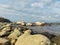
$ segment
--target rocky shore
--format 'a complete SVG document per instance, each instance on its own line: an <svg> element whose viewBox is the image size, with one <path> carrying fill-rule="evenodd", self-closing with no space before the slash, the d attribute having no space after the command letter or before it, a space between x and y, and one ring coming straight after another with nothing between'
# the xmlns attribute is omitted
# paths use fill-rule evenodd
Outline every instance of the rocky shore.
<svg viewBox="0 0 60 45"><path fill-rule="evenodd" d="M44 26L48 25L51 26L51 24L46 23L42 22L28 23L22 21L20 22L13 22L15 23L9 22L11 23L4 22L0 22L0 45L60 45L60 35L57 35L51 34L48 32L34 33L34 31L31 31L33 30L27 27L40 26Z"/></svg>

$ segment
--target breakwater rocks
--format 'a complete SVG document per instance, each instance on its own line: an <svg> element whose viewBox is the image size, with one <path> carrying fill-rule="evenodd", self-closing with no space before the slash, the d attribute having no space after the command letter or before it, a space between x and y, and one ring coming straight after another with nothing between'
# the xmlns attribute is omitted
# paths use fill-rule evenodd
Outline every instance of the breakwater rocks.
<svg viewBox="0 0 60 45"><path fill-rule="evenodd" d="M59 38L60 39L60 37L55 35L56 35L50 34L48 32L40 33L39 35L38 33L34 33L32 30L33 30L27 27L32 27L32 26L43 26L47 24L43 22L27 23L26 22L15 22L15 23L7 23L5 22L5 23L2 23L0 22L0 45L60 45L60 43L59 42L60 42ZM58 39L57 39L58 38ZM59 40L59 41L58 40ZM56 42L57 41L57 42Z"/></svg>

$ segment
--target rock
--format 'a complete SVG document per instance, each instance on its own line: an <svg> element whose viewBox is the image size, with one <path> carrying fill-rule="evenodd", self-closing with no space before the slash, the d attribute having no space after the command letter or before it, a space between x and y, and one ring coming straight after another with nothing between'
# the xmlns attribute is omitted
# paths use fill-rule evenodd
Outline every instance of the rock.
<svg viewBox="0 0 60 45"><path fill-rule="evenodd" d="M15 45L16 40L11 40L11 45Z"/></svg>
<svg viewBox="0 0 60 45"><path fill-rule="evenodd" d="M60 45L60 35L57 36L52 39L52 40L56 45Z"/></svg>
<svg viewBox="0 0 60 45"><path fill-rule="evenodd" d="M26 26L32 26L32 23L27 23Z"/></svg>
<svg viewBox="0 0 60 45"><path fill-rule="evenodd" d="M14 32L11 33L8 37L11 41L11 45L15 45L14 44L16 40L21 34L21 32L16 28L15 27Z"/></svg>
<svg viewBox="0 0 60 45"><path fill-rule="evenodd" d="M17 22L17 24L21 25L25 25L25 23L23 22Z"/></svg>
<svg viewBox="0 0 60 45"><path fill-rule="evenodd" d="M11 45L10 41L6 39L2 38L0 38L0 45Z"/></svg>
<svg viewBox="0 0 60 45"><path fill-rule="evenodd" d="M0 17L0 22L4 22L11 23L11 21L2 17Z"/></svg>
<svg viewBox="0 0 60 45"><path fill-rule="evenodd" d="M50 39L50 40L56 36L57 35L52 34L48 32L43 32L40 34L44 35Z"/></svg>
<svg viewBox="0 0 60 45"><path fill-rule="evenodd" d="M14 33L13 31L8 37L9 38L13 40L13 39L17 39L18 37L18 35L19 37L21 33L18 29L14 29Z"/></svg>
<svg viewBox="0 0 60 45"><path fill-rule="evenodd" d="M6 31L7 32L11 30L10 27L5 27L7 28L3 28L2 31Z"/></svg>
<svg viewBox="0 0 60 45"><path fill-rule="evenodd" d="M11 23L7 23L6 26L6 27L10 27L11 25Z"/></svg>
<svg viewBox="0 0 60 45"><path fill-rule="evenodd" d="M53 45L57 45L55 42Z"/></svg>
<svg viewBox="0 0 60 45"><path fill-rule="evenodd" d="M0 33L0 37L3 37L8 35L9 33L10 32L2 31Z"/></svg>
<svg viewBox="0 0 60 45"><path fill-rule="evenodd" d="M37 26L41 26L45 23L43 22L35 22L35 25Z"/></svg>
<svg viewBox="0 0 60 45"><path fill-rule="evenodd" d="M24 32L24 34L19 37L15 44L16 45L50 45L50 40L45 36L40 34L34 35L29 34L31 33L31 30L28 30Z"/></svg>
<svg viewBox="0 0 60 45"><path fill-rule="evenodd" d="M10 28L11 27L7 27L3 28L0 32L0 36L5 36L9 34Z"/></svg>

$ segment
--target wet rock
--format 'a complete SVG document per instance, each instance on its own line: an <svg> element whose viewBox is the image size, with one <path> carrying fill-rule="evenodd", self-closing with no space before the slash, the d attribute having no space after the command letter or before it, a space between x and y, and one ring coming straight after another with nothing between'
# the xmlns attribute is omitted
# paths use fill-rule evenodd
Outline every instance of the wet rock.
<svg viewBox="0 0 60 45"><path fill-rule="evenodd" d="M10 41L6 39L2 38L0 38L0 45L11 45Z"/></svg>
<svg viewBox="0 0 60 45"><path fill-rule="evenodd" d="M50 40L45 36L40 34L34 35L29 34L31 33L31 30L28 30L24 32L24 34L19 37L15 44L16 45L50 45Z"/></svg>
<svg viewBox="0 0 60 45"><path fill-rule="evenodd" d="M43 32L40 34L44 35L50 39L50 40L56 36L56 35L48 33L49 32Z"/></svg>

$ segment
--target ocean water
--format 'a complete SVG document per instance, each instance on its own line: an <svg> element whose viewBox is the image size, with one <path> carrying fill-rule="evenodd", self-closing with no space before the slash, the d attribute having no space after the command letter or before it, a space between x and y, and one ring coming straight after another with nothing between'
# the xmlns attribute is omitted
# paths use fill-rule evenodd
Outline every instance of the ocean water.
<svg viewBox="0 0 60 45"><path fill-rule="evenodd" d="M49 26L36 26L28 27L34 31L32 32L38 33L45 32L49 32L50 34L59 35L60 35L60 25L53 25Z"/></svg>

